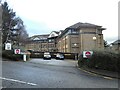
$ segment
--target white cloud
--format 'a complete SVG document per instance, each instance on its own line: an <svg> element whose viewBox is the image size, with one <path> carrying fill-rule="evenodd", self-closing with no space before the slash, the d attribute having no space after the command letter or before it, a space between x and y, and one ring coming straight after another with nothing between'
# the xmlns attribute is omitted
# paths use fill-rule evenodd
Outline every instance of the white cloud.
<svg viewBox="0 0 120 90"><path fill-rule="evenodd" d="M64 29L69 26L78 22L86 22L95 24L100 25L106 28L107 28L107 30L103 32L106 40L115 36L117 37L118 35L118 0L7 0L17 13L20 16L30 20L35 21L41 24L41 23L45 23L47 27L51 30L59 30ZM29 23L28 26L26 27L29 27Z"/></svg>

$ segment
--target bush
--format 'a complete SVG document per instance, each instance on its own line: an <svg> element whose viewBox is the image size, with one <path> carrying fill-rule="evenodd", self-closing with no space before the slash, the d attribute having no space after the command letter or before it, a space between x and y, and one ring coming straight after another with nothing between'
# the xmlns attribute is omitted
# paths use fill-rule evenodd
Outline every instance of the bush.
<svg viewBox="0 0 120 90"><path fill-rule="evenodd" d="M44 53L43 55L43 53L39 53L35 52L36 53L32 52L30 56L32 58L43 58Z"/></svg>
<svg viewBox="0 0 120 90"><path fill-rule="evenodd" d="M2 53L2 57L7 59L16 61L21 60L23 60L23 55L21 54L14 54L14 51L12 50L4 50ZM29 53L28 55L27 53L26 59L28 60L30 57Z"/></svg>
<svg viewBox="0 0 120 90"><path fill-rule="evenodd" d="M80 67L85 66L90 67L88 68L93 68L105 70L114 71L119 71L118 67L120 64L120 59L119 61L120 55L120 53L117 53L105 51L94 51L93 55L88 59L83 58L81 54L79 58L78 64Z"/></svg>
<svg viewBox="0 0 120 90"><path fill-rule="evenodd" d="M2 56L3 58L12 59L12 56L14 52L12 51L14 50L5 50L3 51L2 52Z"/></svg>

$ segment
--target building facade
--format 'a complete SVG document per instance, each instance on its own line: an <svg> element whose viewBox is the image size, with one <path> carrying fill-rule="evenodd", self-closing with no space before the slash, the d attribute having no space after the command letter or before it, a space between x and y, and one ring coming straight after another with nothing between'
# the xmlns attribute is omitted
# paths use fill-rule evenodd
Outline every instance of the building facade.
<svg viewBox="0 0 120 90"><path fill-rule="evenodd" d="M79 53L85 50L103 49L104 49L104 44L102 30L106 30L103 28L101 27L103 26L100 26L88 23L84 23L78 22L80 23L77 23L65 29L62 34L58 36L57 41L57 47L59 52L72 53Z"/></svg>
<svg viewBox="0 0 120 90"><path fill-rule="evenodd" d="M42 35L36 35L29 38L29 42L26 44L26 48L27 50L31 50L45 52L45 51L54 52L71 53L80 53L85 50L93 50L104 49L104 43L102 31L106 29L101 27L103 26L100 26L88 23L84 23L78 22L80 23L77 23L73 25L68 27L64 30L60 30L59 32L55 31L51 32L50 34Z"/></svg>
<svg viewBox="0 0 120 90"><path fill-rule="evenodd" d="M30 50L44 52L48 52L46 51L51 52L57 52L56 42L56 38L58 37L59 32L54 31L49 34L43 35L37 35L30 37L28 42L26 44L26 50Z"/></svg>

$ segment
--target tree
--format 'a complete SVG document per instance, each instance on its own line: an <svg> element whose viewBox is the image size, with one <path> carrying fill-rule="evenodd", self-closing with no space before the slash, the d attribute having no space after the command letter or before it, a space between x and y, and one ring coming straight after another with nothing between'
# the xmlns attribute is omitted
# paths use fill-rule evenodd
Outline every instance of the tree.
<svg viewBox="0 0 120 90"><path fill-rule="evenodd" d="M3 22L2 23L2 30L3 36L2 37L3 41L2 39L3 43L4 44L8 39L9 41L10 37L11 30L17 23L16 19L15 21L15 17L16 15L14 11L13 13L13 9L9 9L8 3L6 2L5 1L2 5L3 12L2 17Z"/></svg>
<svg viewBox="0 0 120 90"><path fill-rule="evenodd" d="M16 36L17 41L18 45L21 44L25 44L26 41L28 37L28 35L23 22L21 18L18 17L17 20L18 22L15 29L17 35Z"/></svg>
<svg viewBox="0 0 120 90"><path fill-rule="evenodd" d="M104 40L104 46L105 48L109 47L109 43L108 45L107 41Z"/></svg>
<svg viewBox="0 0 120 90"><path fill-rule="evenodd" d="M27 30L26 32L24 24L21 18L20 17L16 17L16 13L12 10L14 9L9 8L7 1L6 3L5 1L2 5L3 12L2 19L3 20L2 25L2 34L3 32L2 36L2 40L3 38L2 43L5 44L7 42L11 42L13 44L18 44L19 46L19 43L24 43L27 37L28 37Z"/></svg>

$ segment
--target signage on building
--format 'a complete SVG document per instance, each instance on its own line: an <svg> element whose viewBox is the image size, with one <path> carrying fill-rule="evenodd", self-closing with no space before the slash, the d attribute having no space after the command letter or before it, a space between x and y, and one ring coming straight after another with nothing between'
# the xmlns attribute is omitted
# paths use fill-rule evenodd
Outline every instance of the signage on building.
<svg viewBox="0 0 120 90"><path fill-rule="evenodd" d="M83 51L83 58L90 58L92 56L93 52L94 51Z"/></svg>
<svg viewBox="0 0 120 90"><path fill-rule="evenodd" d="M11 50L11 43L6 43L5 46L5 50Z"/></svg>
<svg viewBox="0 0 120 90"><path fill-rule="evenodd" d="M20 54L20 52L21 54L20 49L15 49L14 52L16 54Z"/></svg>

